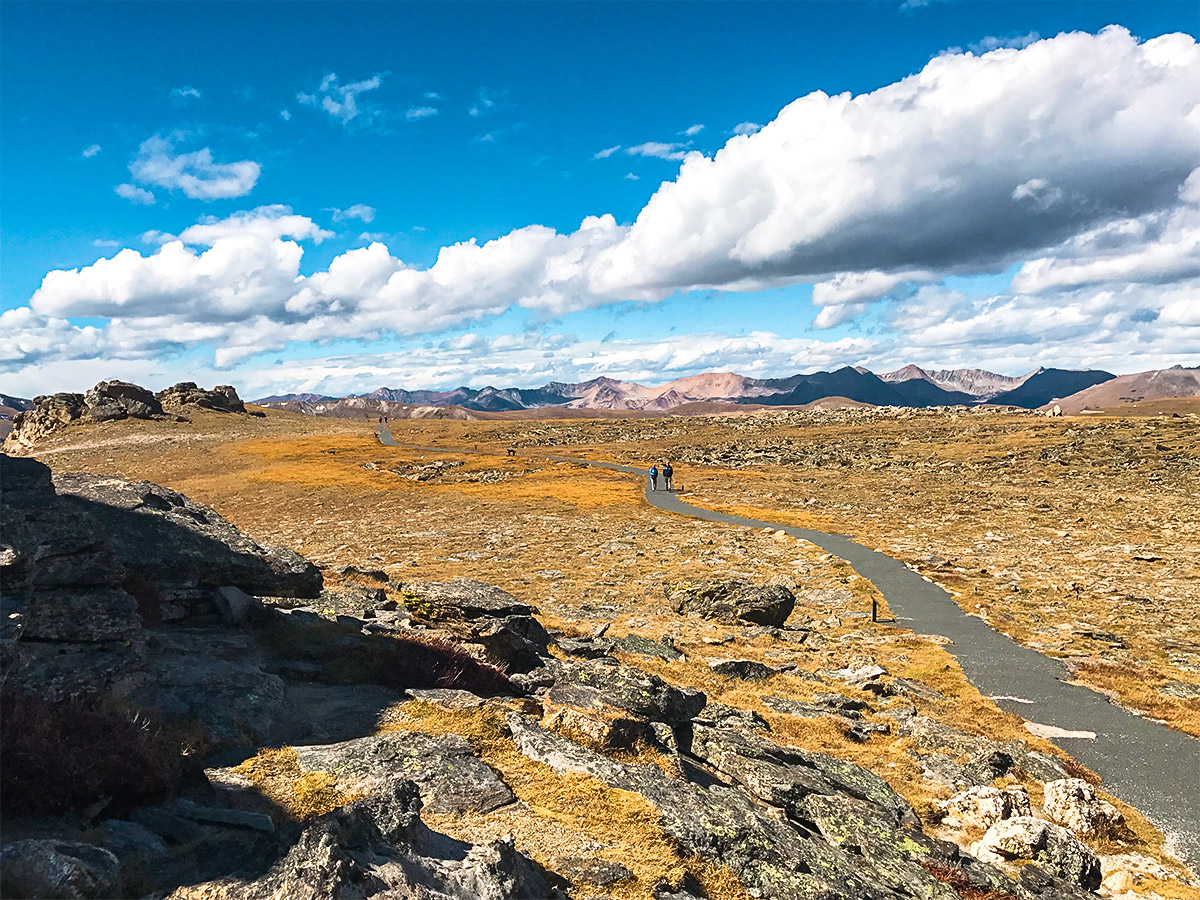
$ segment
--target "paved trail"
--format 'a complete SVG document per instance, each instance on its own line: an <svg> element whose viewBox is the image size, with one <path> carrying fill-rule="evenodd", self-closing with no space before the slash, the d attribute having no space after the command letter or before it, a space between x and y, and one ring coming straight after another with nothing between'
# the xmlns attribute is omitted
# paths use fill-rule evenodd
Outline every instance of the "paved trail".
<svg viewBox="0 0 1200 900"><path fill-rule="evenodd" d="M899 622L917 632L944 636L954 643L947 648L956 657L970 682L999 705L1027 721L1086 736L1055 736L1053 741L1104 779L1106 789L1142 812L1171 838L1170 848L1194 868L1200 867L1200 741L1125 710L1089 688L1065 683L1069 672L1061 662L1024 647L962 610L947 591L923 578L900 561L839 535L717 512L689 504L674 493L651 490L645 470L619 464L543 454L546 459L591 465L636 475L646 480L646 501L664 511L737 526L775 529L809 542L842 559L879 589ZM375 428L382 444L401 447L385 427ZM423 451L464 453L477 451L402 445Z"/></svg>

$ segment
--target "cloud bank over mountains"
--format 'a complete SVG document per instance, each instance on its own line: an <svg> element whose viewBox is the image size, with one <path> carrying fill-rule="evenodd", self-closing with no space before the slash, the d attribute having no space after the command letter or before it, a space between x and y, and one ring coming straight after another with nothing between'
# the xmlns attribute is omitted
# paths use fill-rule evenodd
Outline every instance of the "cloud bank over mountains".
<svg viewBox="0 0 1200 900"><path fill-rule="evenodd" d="M678 176L660 187L630 225L607 215L590 216L568 235L535 223L482 244L472 240L443 247L430 268L411 266L378 242L337 255L324 270L303 274L304 244L333 236L304 215L282 206L266 206L192 226L147 255L130 248L80 269L50 272L27 306L0 314L0 369L15 374L46 363L93 359L137 361L212 344L218 368L294 343L430 334L519 307L550 317L626 301L659 301L677 292L704 289L738 292L812 282L816 330L851 322L876 304L908 361L925 351L947 363L1034 357L1045 342L1070 344L1072 354L1097 361L1136 353L1153 364L1200 347L1200 51L1192 37L1175 33L1140 43L1121 27L1094 34L1074 33L983 53L947 52L908 78L861 96L813 94L795 100L759 131L735 135L713 156L684 150ZM248 194L260 174L256 162L216 163L208 150L176 155L171 139L156 137L144 143L131 169L136 182L207 199ZM981 299L942 285L947 276L999 272L1019 265L1009 290ZM356 96L374 84L322 84L321 106L343 123L357 115ZM817 346L879 354L887 341L864 338L853 346L804 340L789 357L791 369L821 364ZM644 346L634 367L647 364L654 354ZM748 367L727 355L717 365Z"/></svg>

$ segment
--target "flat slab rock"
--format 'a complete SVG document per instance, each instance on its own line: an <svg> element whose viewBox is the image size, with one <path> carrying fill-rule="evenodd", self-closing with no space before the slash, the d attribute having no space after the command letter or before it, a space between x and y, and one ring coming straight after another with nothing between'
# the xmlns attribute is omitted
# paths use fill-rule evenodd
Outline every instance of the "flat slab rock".
<svg viewBox="0 0 1200 900"><path fill-rule="evenodd" d="M418 732L395 731L328 745L295 747L302 770L332 772L337 776L339 788L351 792L376 793L398 779L410 780L418 785L425 808L431 812L447 814L466 812L485 813L515 801L515 797L493 769L476 757L466 739L454 734L429 735Z"/></svg>
<svg viewBox="0 0 1200 900"><path fill-rule="evenodd" d="M519 600L511 594L496 586L472 579L459 579L448 581L416 580L402 582L401 590L418 598L417 604L427 604L433 614L455 611L467 620L486 617L501 618L512 616L528 616L537 612L536 608Z"/></svg>

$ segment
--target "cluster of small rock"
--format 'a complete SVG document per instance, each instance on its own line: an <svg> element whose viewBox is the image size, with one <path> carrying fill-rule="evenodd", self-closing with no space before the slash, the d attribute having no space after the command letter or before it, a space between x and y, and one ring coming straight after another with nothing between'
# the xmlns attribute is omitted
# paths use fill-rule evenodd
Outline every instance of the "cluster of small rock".
<svg viewBox="0 0 1200 900"><path fill-rule="evenodd" d="M194 407L229 413L247 413L246 409L233 386L221 385L207 391L190 382L179 383L155 394L135 384L114 380L100 382L85 393L58 393L34 398L34 408L18 413L13 420L13 430L5 442L5 451L12 453L26 452L47 436L75 422L103 422L130 418L141 419L159 418L170 414L166 410Z"/></svg>

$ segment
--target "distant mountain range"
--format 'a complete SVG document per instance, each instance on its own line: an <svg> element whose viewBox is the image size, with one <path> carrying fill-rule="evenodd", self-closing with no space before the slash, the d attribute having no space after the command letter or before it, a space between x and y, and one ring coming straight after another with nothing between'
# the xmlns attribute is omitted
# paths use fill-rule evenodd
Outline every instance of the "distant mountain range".
<svg viewBox="0 0 1200 900"><path fill-rule="evenodd" d="M364 394L341 398L311 394L287 394L263 398L256 403L320 415L368 415L372 414L431 415L433 410L453 407L487 413L501 413L540 409L662 412L690 404L755 404L773 406L799 406L834 397L877 406L920 407L991 404L1034 408L1117 377L1105 371L1040 368L1020 377L1005 376L976 369L927 370L913 365L880 375L860 367L844 367L833 371L771 379L757 379L732 373L709 373L678 379L657 387L602 377L580 383L551 382L537 388L462 387L447 391L413 390L383 388Z"/></svg>
<svg viewBox="0 0 1200 900"><path fill-rule="evenodd" d="M377 417L450 419L534 417L539 418L708 413L731 409L732 405L785 406L886 406L915 407L996 405L1033 409L1058 405L1066 413L1113 409L1134 402L1200 397L1200 368L1176 367L1120 376L1105 371L1040 368L1020 377L1004 376L978 369L933 370L911 365L879 375L860 367L843 367L833 371L771 379L757 379L732 373L707 373L678 379L657 387L603 377L580 383L551 382L537 388L462 387L447 391L381 388L365 394L340 397L311 393L278 394L251 401L255 404L312 415L369 419ZM0 438L9 429L14 415L35 405L29 400L0 393Z"/></svg>

